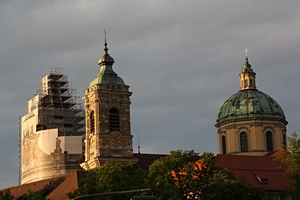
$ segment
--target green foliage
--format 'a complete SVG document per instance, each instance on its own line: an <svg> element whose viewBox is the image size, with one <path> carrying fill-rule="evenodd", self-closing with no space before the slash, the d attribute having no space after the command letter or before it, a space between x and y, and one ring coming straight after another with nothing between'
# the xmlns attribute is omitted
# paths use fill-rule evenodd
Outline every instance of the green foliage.
<svg viewBox="0 0 300 200"><path fill-rule="evenodd" d="M214 171L212 179L210 180L208 184L203 187L201 195L201 199L209 200L222 199L227 200L231 199L248 200L254 200L252 199L259 200L263 200L265 196L264 190L260 188L257 188L247 183L246 183L244 179L240 177L236 179L234 175L230 170L226 169L219 169Z"/></svg>
<svg viewBox="0 0 300 200"><path fill-rule="evenodd" d="M27 192L26 195L25 193L23 197L27 200L46 200L46 196L45 198L41 193L37 192L35 194L32 190L28 189L27 188Z"/></svg>
<svg viewBox="0 0 300 200"><path fill-rule="evenodd" d="M264 191L247 184L243 179L234 177L234 174L227 169L221 169L215 166L215 161L216 157L211 153L205 153L201 156L193 151L183 151L180 150L176 151L172 151L169 156L156 160L150 167L147 183L157 197L162 200L202 199L208 200L217 199L240 199L244 200L253 199L264 199Z"/></svg>
<svg viewBox="0 0 300 200"><path fill-rule="evenodd" d="M185 151L179 150L177 151L171 151L169 156L157 160L150 166L148 178L147 183L149 188L150 186L156 197L157 195L161 199L170 199L174 200L185 199L189 196L190 198L194 198L200 193L199 189L201 185L205 185L208 180L204 177L210 176L211 171L208 169L213 167L214 159L215 159L213 155L205 152L202 156L192 150L190 151ZM202 171L198 170L198 167L194 164L201 159L204 167Z"/></svg>
<svg viewBox="0 0 300 200"><path fill-rule="evenodd" d="M94 169L88 172L87 177L81 181L79 185L79 189L74 191L73 193L69 193L67 197L72 198L79 196L89 194L101 193L121 191L140 189L145 188L144 171L139 168L137 164L133 164L131 163L127 165L118 164L118 163L107 162L100 168ZM99 199L108 200L112 200L116 199L120 200L122 199L127 200L131 198L134 194L126 194L122 195L98 198Z"/></svg>
<svg viewBox="0 0 300 200"><path fill-rule="evenodd" d="M14 198L14 197L11 193L9 189L4 190L6 191L0 191L0 200L13 200Z"/></svg>
<svg viewBox="0 0 300 200"><path fill-rule="evenodd" d="M300 140L298 137L297 133L293 132L292 137L288 137L288 147L283 150L285 151L281 152L281 153L277 159L281 161L283 163L288 166L288 168L286 172L286 176L289 181L289 185L287 186L287 190L291 193L292 199L300 199L300 148Z"/></svg>

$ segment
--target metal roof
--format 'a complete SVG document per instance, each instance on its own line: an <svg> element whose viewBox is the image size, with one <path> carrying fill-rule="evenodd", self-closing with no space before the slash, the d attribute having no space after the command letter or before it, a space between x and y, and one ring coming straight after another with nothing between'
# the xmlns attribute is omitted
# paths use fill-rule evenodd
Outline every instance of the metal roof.
<svg viewBox="0 0 300 200"><path fill-rule="evenodd" d="M283 111L279 104L272 98L268 95L256 89L251 89L247 90L242 90L237 93L233 95L227 100L225 102L220 109L216 122L217 122L217 125L224 122L228 121L234 121L240 119L247 119L254 118L260 119L264 118L281 119L285 121L285 116Z"/></svg>
<svg viewBox="0 0 300 200"><path fill-rule="evenodd" d="M91 87L97 84L111 84L122 85L126 85L123 80L122 78L121 78L113 71L112 66L114 62L114 59L108 54L108 50L106 41L105 40L104 47L104 53L100 59L99 58L98 65L100 66L100 70L98 74L96 76L94 80L92 80L89 86L90 87Z"/></svg>

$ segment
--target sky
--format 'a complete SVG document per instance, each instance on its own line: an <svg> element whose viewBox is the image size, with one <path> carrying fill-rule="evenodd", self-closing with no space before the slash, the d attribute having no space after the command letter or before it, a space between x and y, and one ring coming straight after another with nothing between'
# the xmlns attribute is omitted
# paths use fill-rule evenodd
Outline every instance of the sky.
<svg viewBox="0 0 300 200"><path fill-rule="evenodd" d="M125 82L133 93L131 99L131 132L133 136L134 152L137 152L138 137L142 153L168 153L172 150L194 150L199 153L208 152L218 153L217 140L216 117L221 106L229 97L239 91L239 74L245 61L245 48L248 48L249 61L256 74L257 88L269 95L279 103L284 111L288 122L287 131L289 136L294 132L300 133L299 127L300 109L299 101L300 97L299 86L300 68L300 21L300 0L256 0L248 1L240 0L212 1L190 0L186 1L172 0L126 0L69 0L61 1L57 0L41 1L36 0L20 1L0 1L0 149L0 188L18 185L18 117L27 114L27 101L31 99L38 88L46 70L52 67L62 68L71 83L71 87L76 89L76 95L82 97L89 84L99 71L98 60L102 56L104 39L103 33L106 28L109 53L115 60L113 69Z"/></svg>

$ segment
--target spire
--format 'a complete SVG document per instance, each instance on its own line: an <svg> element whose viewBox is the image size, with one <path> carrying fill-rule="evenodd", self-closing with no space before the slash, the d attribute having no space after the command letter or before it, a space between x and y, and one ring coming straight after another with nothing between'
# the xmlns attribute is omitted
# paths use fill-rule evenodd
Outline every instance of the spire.
<svg viewBox="0 0 300 200"><path fill-rule="evenodd" d="M240 75L240 90L252 89L256 89L256 83L255 76L256 74L251 67L248 60L248 48L245 48L246 60L245 64L243 66L242 72L238 75Z"/></svg>
<svg viewBox="0 0 300 200"><path fill-rule="evenodd" d="M111 57L110 56L108 53L107 42L106 37L107 33L105 28L104 31L104 33L103 33L105 41L104 42L104 50L103 48L104 53L100 59L99 58L98 65L102 66L101 65L109 64L112 65L114 63L114 59Z"/></svg>
<svg viewBox="0 0 300 200"><path fill-rule="evenodd" d="M108 84L125 85L124 81L116 74L112 68L113 62L114 64L114 60L108 53L107 43L107 39L106 37L107 33L105 29L104 30L104 48L103 50L104 52L101 58L99 59L98 64L100 66L100 70L98 74L96 76L94 80L90 83L89 87L92 87L93 85L102 84Z"/></svg>
<svg viewBox="0 0 300 200"><path fill-rule="evenodd" d="M140 154L140 146L139 135L139 131L138 133L138 154Z"/></svg>
<svg viewBox="0 0 300 200"><path fill-rule="evenodd" d="M104 29L104 33L103 33L105 41L104 44L104 50L105 54L108 54L107 42L106 37L106 33L107 35L106 29Z"/></svg>

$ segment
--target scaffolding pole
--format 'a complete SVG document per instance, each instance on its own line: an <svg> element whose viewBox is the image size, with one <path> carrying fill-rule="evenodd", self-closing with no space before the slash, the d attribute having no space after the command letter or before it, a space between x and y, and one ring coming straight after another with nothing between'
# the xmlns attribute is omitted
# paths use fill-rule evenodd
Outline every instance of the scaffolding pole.
<svg viewBox="0 0 300 200"><path fill-rule="evenodd" d="M21 119L19 115L18 120L18 182L20 186L21 184Z"/></svg>

